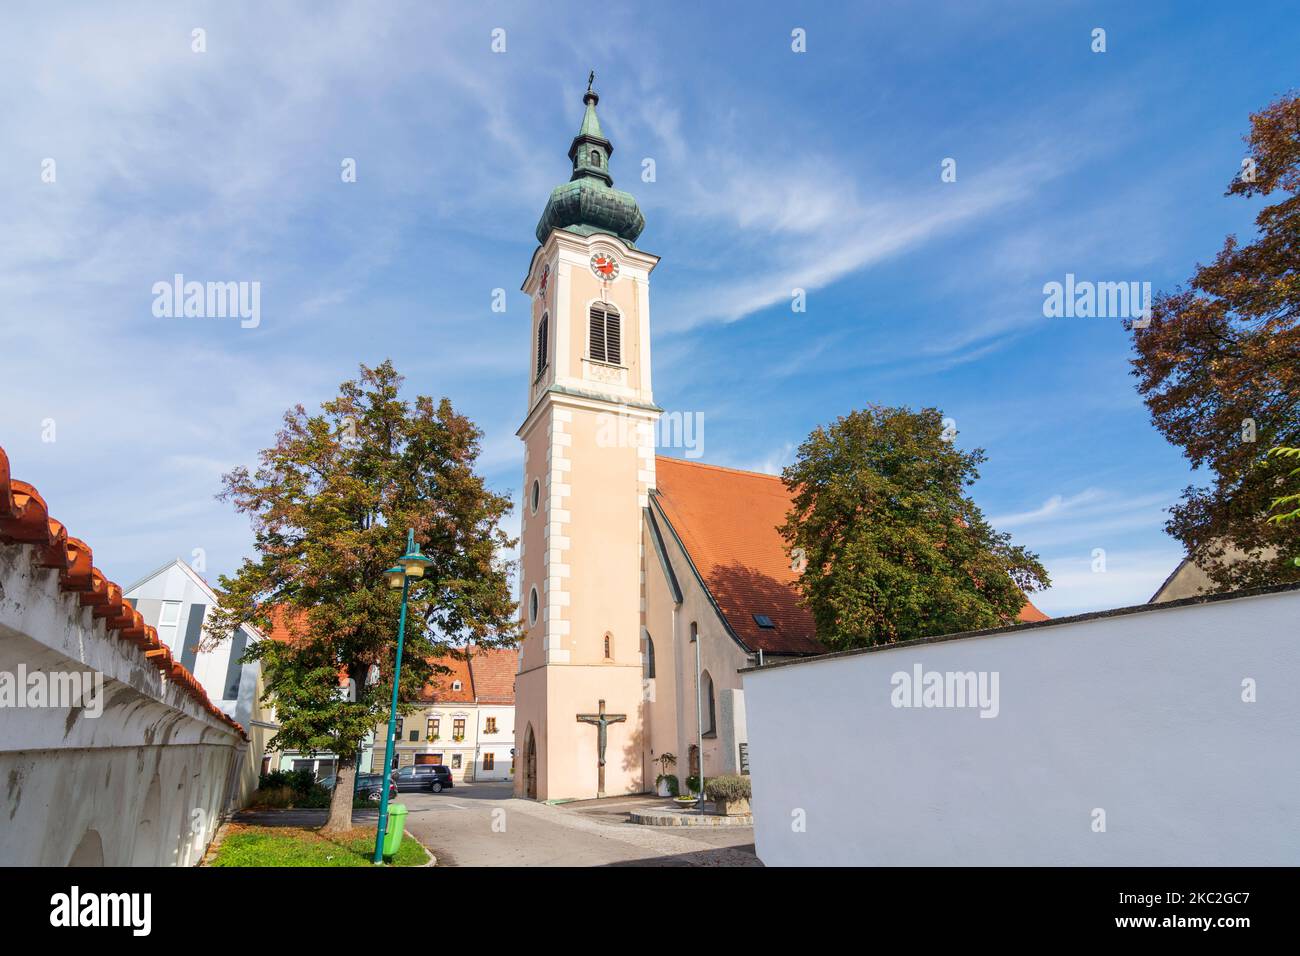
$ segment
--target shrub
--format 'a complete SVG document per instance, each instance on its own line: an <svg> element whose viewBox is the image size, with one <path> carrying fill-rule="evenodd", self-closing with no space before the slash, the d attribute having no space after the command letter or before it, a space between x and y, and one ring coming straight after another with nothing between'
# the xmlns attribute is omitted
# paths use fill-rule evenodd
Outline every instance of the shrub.
<svg viewBox="0 0 1300 956"><path fill-rule="evenodd" d="M725 775L706 779L705 794L712 801L727 801L750 800L752 792L750 776Z"/></svg>
<svg viewBox="0 0 1300 956"><path fill-rule="evenodd" d="M689 792L693 794L698 794L700 791L700 779L698 775L688 775L685 779Z"/></svg>
<svg viewBox="0 0 1300 956"><path fill-rule="evenodd" d="M254 808L287 808L293 805L296 795L292 788L285 786L274 786L270 787L261 787L250 797L250 806Z"/></svg>
<svg viewBox="0 0 1300 956"><path fill-rule="evenodd" d="M285 809L289 808L312 809L326 808L330 806L331 798L331 791L315 783L305 792L299 792L292 787L284 785L259 788L250 799L249 806L255 808ZM368 805L363 802L355 805Z"/></svg>
<svg viewBox="0 0 1300 956"><path fill-rule="evenodd" d="M670 796L675 797L680 794L680 783L676 775L665 774L661 774L657 777L656 784L656 790L661 782L665 783Z"/></svg>
<svg viewBox="0 0 1300 956"><path fill-rule="evenodd" d="M314 774L308 770L289 771L278 770L259 775L258 790L276 790L282 788L288 788L300 795L304 795L310 792L316 784Z"/></svg>
<svg viewBox="0 0 1300 956"><path fill-rule="evenodd" d="M331 803L331 791L319 785L314 785L308 792L298 795L294 806L298 808L315 809L328 808Z"/></svg>

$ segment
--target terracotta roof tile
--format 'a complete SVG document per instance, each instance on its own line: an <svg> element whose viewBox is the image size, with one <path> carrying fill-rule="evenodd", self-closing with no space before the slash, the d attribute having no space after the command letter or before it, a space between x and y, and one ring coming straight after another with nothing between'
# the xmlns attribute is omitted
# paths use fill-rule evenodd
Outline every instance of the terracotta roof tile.
<svg viewBox="0 0 1300 956"><path fill-rule="evenodd" d="M214 704L190 672L172 659L156 632L123 598L120 586L106 579L99 569L94 567L92 550L85 542L69 536L63 524L49 516L47 504L32 485L12 478L7 453L0 447L0 545L33 545L33 565L59 571L59 591L76 597L81 607L91 607L94 619L105 621L107 632L140 648L146 660L158 668L216 719L230 726L247 740L244 729Z"/></svg>
<svg viewBox="0 0 1300 956"><path fill-rule="evenodd" d="M515 679L518 668L519 653L517 648L476 648L471 649L470 667L475 697L478 703L508 705L513 705L515 701Z"/></svg>
<svg viewBox="0 0 1300 956"><path fill-rule="evenodd" d="M656 460L656 500L732 630L748 648L771 654L820 654L828 650L816 638L812 615L799 604L799 596L792 585L799 576L791 569L778 528L785 521L791 498L782 481L774 476L719 467L659 456ZM776 627L763 629L755 621L754 614L769 617Z"/></svg>
<svg viewBox="0 0 1300 956"><path fill-rule="evenodd" d="M780 477L664 457L656 457L656 500L732 629L749 648L771 654L819 654L827 650L816 638L812 615L799 604L799 596L793 585L799 575L792 569L779 528L785 522L793 500ZM1027 600L1018 617L1021 622L1044 620L1048 617ZM753 615L763 615L772 620L774 628L759 627Z"/></svg>
<svg viewBox="0 0 1300 956"><path fill-rule="evenodd" d="M421 702L434 703L474 703L474 694L469 664L462 652L452 649L447 654L430 659L430 663L446 668L448 672L436 673L425 687L421 697ZM455 689L455 684L459 680L460 690Z"/></svg>

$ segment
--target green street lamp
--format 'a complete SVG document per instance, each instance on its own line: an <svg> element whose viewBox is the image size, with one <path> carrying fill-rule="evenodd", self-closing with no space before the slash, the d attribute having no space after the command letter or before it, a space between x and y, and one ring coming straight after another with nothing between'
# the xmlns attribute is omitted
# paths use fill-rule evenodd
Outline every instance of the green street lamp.
<svg viewBox="0 0 1300 956"><path fill-rule="evenodd" d="M402 596L389 722L387 730L384 767L382 777L381 798L373 863L379 865L383 864L383 845L386 837L389 794L389 783L393 759L394 741L406 618L409 582L413 578L423 577L425 568L434 562L424 555L415 543L413 529L408 529L407 551L399 559L397 565L384 572L385 579L391 588L401 588Z"/></svg>

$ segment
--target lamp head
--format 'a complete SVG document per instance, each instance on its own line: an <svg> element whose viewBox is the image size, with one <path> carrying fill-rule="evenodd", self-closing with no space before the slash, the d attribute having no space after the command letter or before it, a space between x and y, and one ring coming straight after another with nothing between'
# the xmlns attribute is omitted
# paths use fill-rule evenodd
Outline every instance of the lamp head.
<svg viewBox="0 0 1300 956"><path fill-rule="evenodd" d="M433 561L424 555L415 542L413 529L408 529L407 551L399 560L399 564L405 569L407 577L418 577L423 576L425 567L432 565Z"/></svg>

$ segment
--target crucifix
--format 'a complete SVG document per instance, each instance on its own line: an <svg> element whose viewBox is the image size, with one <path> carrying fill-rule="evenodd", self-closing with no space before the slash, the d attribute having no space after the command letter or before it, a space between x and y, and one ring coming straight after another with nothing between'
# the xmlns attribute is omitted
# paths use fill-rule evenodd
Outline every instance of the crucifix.
<svg viewBox="0 0 1300 956"><path fill-rule="evenodd" d="M597 714L577 714L577 721L596 725L598 729L598 797L605 797L605 759L607 739L607 729L609 724L626 721L626 714L607 714L605 708L605 700L601 699Z"/></svg>

